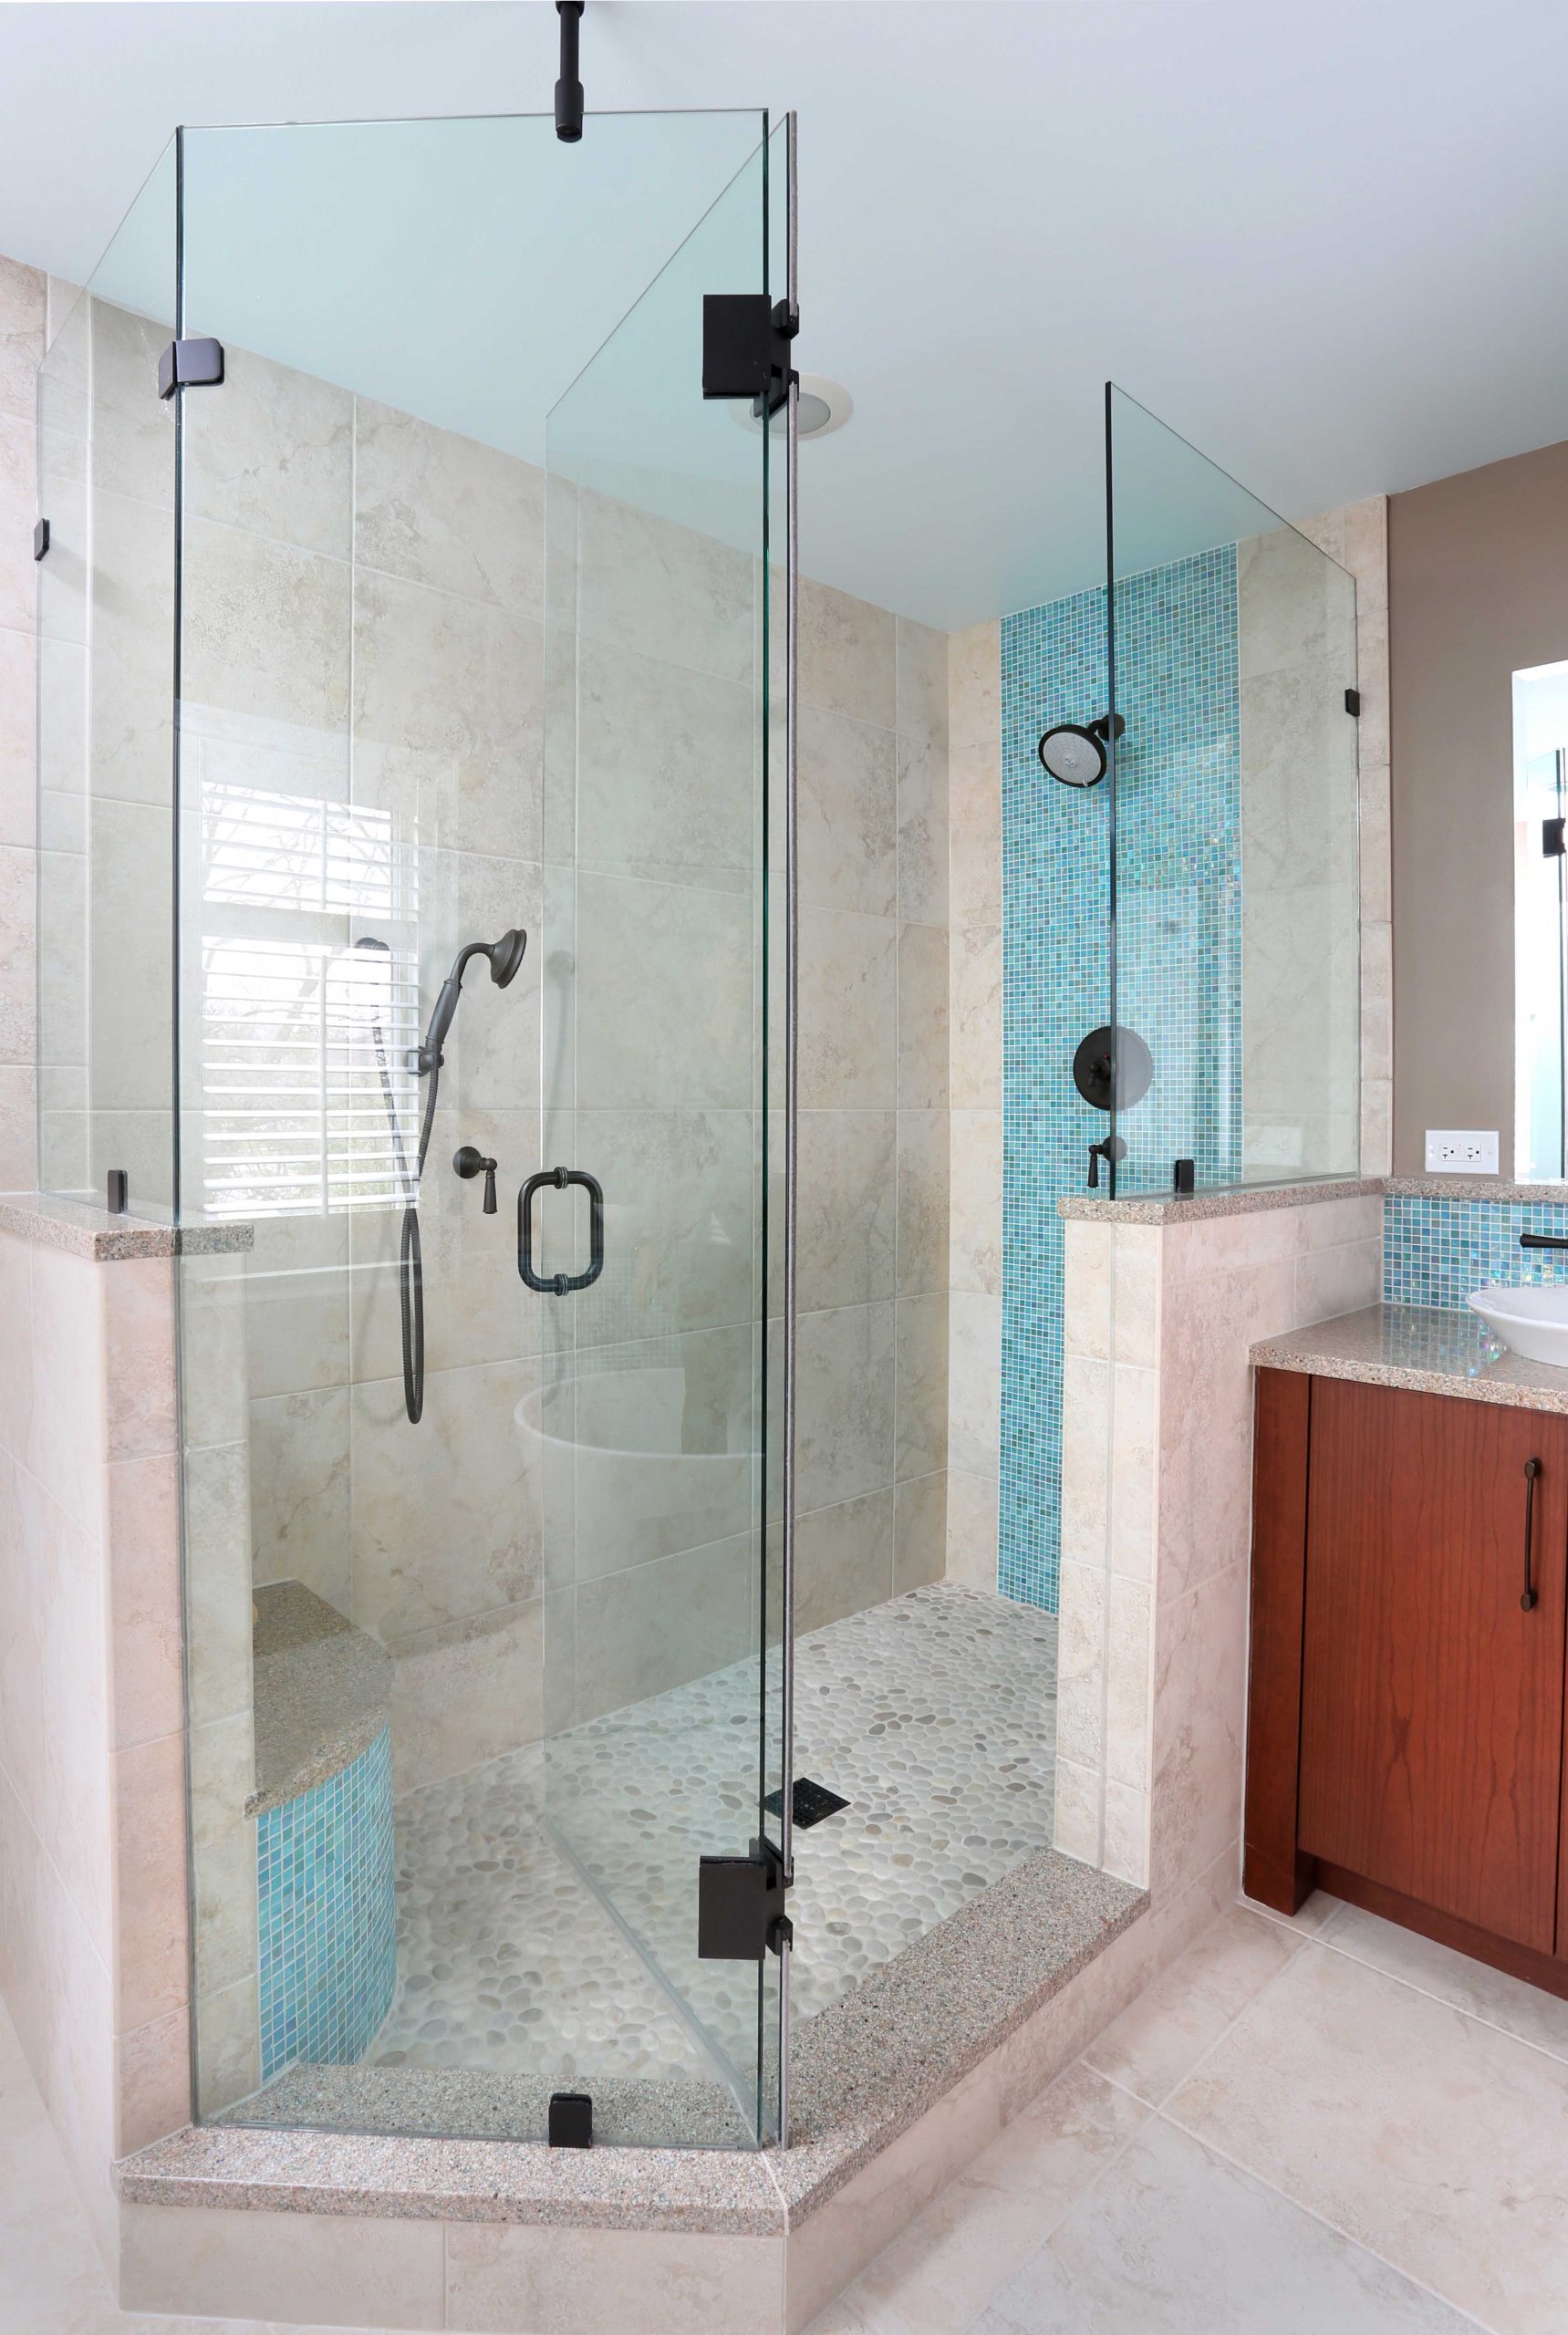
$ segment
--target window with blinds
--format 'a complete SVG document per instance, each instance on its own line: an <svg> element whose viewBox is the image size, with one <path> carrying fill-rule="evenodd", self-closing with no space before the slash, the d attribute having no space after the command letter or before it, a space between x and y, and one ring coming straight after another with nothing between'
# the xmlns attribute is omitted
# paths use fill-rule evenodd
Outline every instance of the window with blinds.
<svg viewBox="0 0 1568 2335"><path fill-rule="evenodd" d="M419 1036L418 958L410 936L418 931L417 854L399 843L388 812L203 778L201 789L201 1047L205 1210L210 1219L329 1212L400 1204L404 1193L392 1114L406 1136L418 1111L417 1078L409 1063ZM362 920L392 939L389 950L352 947L348 927Z"/></svg>

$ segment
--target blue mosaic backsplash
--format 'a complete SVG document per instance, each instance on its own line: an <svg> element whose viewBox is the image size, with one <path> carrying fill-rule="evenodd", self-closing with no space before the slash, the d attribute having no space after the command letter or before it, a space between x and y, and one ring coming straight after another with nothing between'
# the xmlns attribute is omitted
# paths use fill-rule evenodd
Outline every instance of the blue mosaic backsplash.
<svg viewBox="0 0 1568 2335"><path fill-rule="evenodd" d="M390 1739L385 1728L362 1755L338 1774L259 1816L257 1828L259 1963L262 2081L295 2062L343 2065L359 2058L372 2040L390 2007L396 1975L396 1925Z"/></svg>
<svg viewBox="0 0 1568 2335"><path fill-rule="evenodd" d="M1044 776L1035 751L1042 732L1057 721L1090 722L1108 708L1104 589L1069 597L1003 619L1001 628L1004 1082L1003 1261L999 1587L1002 1594L1054 1611L1058 1607L1063 1335L1063 1230L1054 1201L1085 1186L1089 1148L1108 1125L1076 1095L1071 1067L1078 1041L1110 1017L1108 795L1103 787L1078 793ZM1199 1185L1234 1181L1241 1161L1240 752L1235 547L1223 546L1117 585L1117 708L1127 726L1117 757L1118 1019L1150 1044L1156 1077L1146 1101L1122 1116L1118 1130L1129 1147L1119 1187L1168 1190L1176 1157L1194 1157Z"/></svg>
<svg viewBox="0 0 1568 2335"><path fill-rule="evenodd" d="M1386 1302L1466 1310L1469 1294L1491 1281L1510 1285L1568 1282L1568 1252L1525 1251L1518 1244L1525 1230L1568 1237L1568 1206L1550 1202L1510 1203L1389 1194L1384 1203L1384 1298Z"/></svg>

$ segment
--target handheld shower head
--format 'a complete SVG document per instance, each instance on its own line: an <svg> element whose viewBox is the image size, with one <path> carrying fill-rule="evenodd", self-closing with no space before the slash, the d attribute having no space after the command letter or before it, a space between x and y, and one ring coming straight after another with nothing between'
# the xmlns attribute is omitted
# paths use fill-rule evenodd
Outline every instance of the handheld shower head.
<svg viewBox="0 0 1568 2335"><path fill-rule="evenodd" d="M418 1062L421 1074L439 1065L442 1047L455 1016L464 972L471 960L479 955L488 959L493 982L503 989L512 981L522 964L526 946L526 933L522 928L511 928L495 943L472 942L462 948L437 998Z"/></svg>
<svg viewBox="0 0 1568 2335"><path fill-rule="evenodd" d="M511 928L487 951L490 960L492 979L497 987L505 988L513 980L522 966L527 944L527 934L522 928Z"/></svg>

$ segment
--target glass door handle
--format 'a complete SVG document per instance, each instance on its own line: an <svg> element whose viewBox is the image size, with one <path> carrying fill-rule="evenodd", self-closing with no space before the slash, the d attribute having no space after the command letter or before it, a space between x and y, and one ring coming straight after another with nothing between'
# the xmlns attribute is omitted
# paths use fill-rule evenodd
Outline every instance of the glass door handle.
<svg viewBox="0 0 1568 2335"><path fill-rule="evenodd" d="M517 1207L517 1258L519 1275L527 1286L541 1293L561 1296L588 1288L602 1273L604 1260L603 1193L597 1179L585 1171L559 1167L531 1175L519 1189ZM588 1266L582 1273L542 1275L534 1267L533 1220L535 1195L545 1186L563 1190L575 1184L587 1189L590 1204L590 1251Z"/></svg>

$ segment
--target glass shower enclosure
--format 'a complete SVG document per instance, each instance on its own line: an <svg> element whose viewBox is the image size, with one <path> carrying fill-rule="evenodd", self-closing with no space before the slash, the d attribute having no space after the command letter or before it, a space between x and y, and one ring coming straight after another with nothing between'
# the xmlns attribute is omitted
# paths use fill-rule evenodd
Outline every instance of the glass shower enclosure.
<svg viewBox="0 0 1568 2335"><path fill-rule="evenodd" d="M788 474L794 442L714 375L704 301L739 299L752 326L792 295L788 128L742 113L593 117L576 148L545 117L181 131L53 345L39 388L42 469L53 528L41 615L43 1161L51 1188L91 1192L123 1168L134 1213L179 1223L198 2106L202 2117L369 2130L569 2138L589 2113L596 2141L754 2146L783 2131L789 1835L785 1260L773 1147L787 1134Z"/></svg>
<svg viewBox="0 0 1568 2335"><path fill-rule="evenodd" d="M1106 571L1103 646L1108 709L1103 831L1106 898L1105 971L1110 1059L1106 1124L1113 1191L1166 1193L1355 1176L1360 1165L1360 924L1355 584L1341 564L1116 386L1106 391Z"/></svg>

